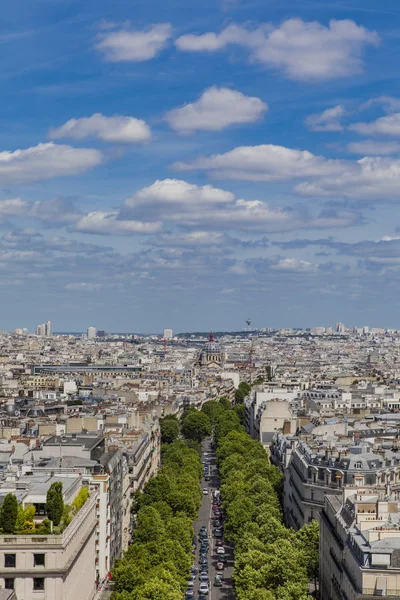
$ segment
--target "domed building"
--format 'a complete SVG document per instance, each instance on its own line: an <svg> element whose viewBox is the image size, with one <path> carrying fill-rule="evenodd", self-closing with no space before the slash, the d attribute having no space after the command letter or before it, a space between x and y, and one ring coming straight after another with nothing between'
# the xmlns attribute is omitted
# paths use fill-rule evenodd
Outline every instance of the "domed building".
<svg viewBox="0 0 400 600"><path fill-rule="evenodd" d="M199 365L202 367L214 368L218 368L223 367L224 363L225 355L221 347L214 339L213 332L210 332L209 340L204 346L200 353L199 358Z"/></svg>

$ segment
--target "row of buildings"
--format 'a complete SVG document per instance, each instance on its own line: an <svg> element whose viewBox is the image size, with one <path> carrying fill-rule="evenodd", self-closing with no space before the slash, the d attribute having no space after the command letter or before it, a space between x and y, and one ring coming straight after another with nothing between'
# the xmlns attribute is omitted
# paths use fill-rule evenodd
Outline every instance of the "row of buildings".
<svg viewBox="0 0 400 600"><path fill-rule="evenodd" d="M284 474L283 507L286 524L297 529L316 518L320 523L320 599L325 600L375 600L379 598L400 599L400 499L399 396L400 390L397 382L380 383L363 381L340 387L333 384L313 388L311 380L307 386L298 385L284 386L277 381L253 390L246 402L246 425L249 433L264 444L272 463L278 466Z"/></svg>

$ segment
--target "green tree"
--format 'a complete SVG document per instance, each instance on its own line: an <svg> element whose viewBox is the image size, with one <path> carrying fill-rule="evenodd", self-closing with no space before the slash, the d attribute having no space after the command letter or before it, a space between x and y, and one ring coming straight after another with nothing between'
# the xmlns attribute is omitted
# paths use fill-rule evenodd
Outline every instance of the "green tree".
<svg viewBox="0 0 400 600"><path fill-rule="evenodd" d="M211 425L209 417L205 414L201 412L190 412L185 418L182 423L181 431L183 435L186 439L193 440L200 442L211 434Z"/></svg>
<svg viewBox="0 0 400 600"><path fill-rule="evenodd" d="M179 422L175 419L166 418L164 419L160 419L160 423L161 439L162 443L166 443L170 444L177 440L180 431Z"/></svg>
<svg viewBox="0 0 400 600"><path fill-rule="evenodd" d="M53 482L47 492L46 499L46 513L49 520L52 521L54 526L58 526L61 520L63 513L64 507L63 494L62 490L63 486L62 482Z"/></svg>
<svg viewBox="0 0 400 600"><path fill-rule="evenodd" d="M35 505L29 505L24 509L21 504L18 507L18 511L16 523L16 530L19 531L33 529L34 527L34 518L36 511Z"/></svg>
<svg viewBox="0 0 400 600"><path fill-rule="evenodd" d="M165 536L165 527L162 518L156 509L152 506L145 506L138 512L135 533L135 541L142 542L161 541Z"/></svg>
<svg viewBox="0 0 400 600"><path fill-rule="evenodd" d="M203 404L201 411L207 415L212 423L214 423L217 416L221 414L224 410L224 408L220 402L214 401L208 401Z"/></svg>
<svg viewBox="0 0 400 600"><path fill-rule="evenodd" d="M318 521L314 520L310 523L305 525L296 533L296 537L306 558L307 571L308 577L314 581L315 587L319 576L319 525Z"/></svg>
<svg viewBox="0 0 400 600"><path fill-rule="evenodd" d="M222 396L218 401L221 406L226 410L230 410L231 408L231 404L228 398L224 396Z"/></svg>
<svg viewBox="0 0 400 600"><path fill-rule="evenodd" d="M246 382L243 382L239 384L238 388L235 392L235 403L238 404L243 403L244 400L246 396L250 393L251 389L251 385Z"/></svg>
<svg viewBox="0 0 400 600"><path fill-rule="evenodd" d="M16 497L11 492L5 496L4 501L1 507L0 514L0 523L1 527L5 533L11 534L15 532L17 520L18 512L18 502Z"/></svg>
<svg viewBox="0 0 400 600"><path fill-rule="evenodd" d="M241 425L245 427L246 419L246 408L244 404L242 403L243 404L239 404L235 405L234 410L238 417Z"/></svg>

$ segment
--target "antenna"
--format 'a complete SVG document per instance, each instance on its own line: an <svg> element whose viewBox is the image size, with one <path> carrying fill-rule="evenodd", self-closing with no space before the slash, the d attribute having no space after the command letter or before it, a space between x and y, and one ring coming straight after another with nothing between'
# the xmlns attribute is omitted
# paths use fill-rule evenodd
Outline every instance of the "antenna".
<svg viewBox="0 0 400 600"><path fill-rule="evenodd" d="M247 327L247 331L251 331L251 320L249 317L246 321Z"/></svg>

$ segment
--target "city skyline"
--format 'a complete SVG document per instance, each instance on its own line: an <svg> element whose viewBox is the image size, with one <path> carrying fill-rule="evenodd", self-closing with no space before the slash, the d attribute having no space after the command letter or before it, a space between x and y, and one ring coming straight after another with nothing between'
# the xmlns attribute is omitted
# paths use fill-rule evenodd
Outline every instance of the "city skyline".
<svg viewBox="0 0 400 600"><path fill-rule="evenodd" d="M61 331L85 330L93 322L108 330L163 331L167 323L174 331L239 330L249 314L259 327L312 327L319 323L376 323L383 328L399 328L400 219L398 213L400 174L400 93L395 56L400 43L392 22L400 15L400 6L391 0L383 8L372 0L354 0L349 7L337 1L301 5L293 0L245 3L241 0L147 3L135 9L126 0L100 1L83 6L75 0L30 2L21 0L5 7L0 29L2 94L0 164L0 271L2 306L0 329L6 330L53 321Z"/></svg>

